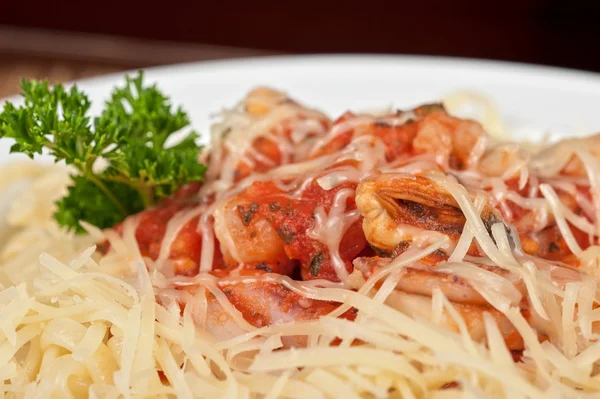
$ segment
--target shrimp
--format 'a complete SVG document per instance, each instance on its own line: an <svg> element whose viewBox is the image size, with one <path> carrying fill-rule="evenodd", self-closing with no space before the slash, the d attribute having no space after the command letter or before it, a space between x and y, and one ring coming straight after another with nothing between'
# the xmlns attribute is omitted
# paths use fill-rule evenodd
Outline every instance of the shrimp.
<svg viewBox="0 0 600 399"><path fill-rule="evenodd" d="M451 167L459 170L468 168L474 165L481 155L475 150L480 140L485 139L485 133L481 125L474 121L455 118L444 113L436 112L426 116L420 123L418 132L413 142L413 148L416 153L428 153L435 154L438 158L438 164Z"/></svg>
<svg viewBox="0 0 600 399"><path fill-rule="evenodd" d="M381 140L385 145L385 154L388 161L393 160L401 156L412 152L412 142L417 134L418 126L412 123L407 123L412 115L392 115L382 116L375 118L371 116L358 115L348 112L336 120L326 136L317 141L310 154L310 158L317 158L329 154L338 153L351 144L354 139L361 136L372 136Z"/></svg>
<svg viewBox="0 0 600 399"><path fill-rule="evenodd" d="M477 166L477 170L487 176L496 177L500 177L504 176L510 178L516 177L518 170L523 167L526 167L531 154L523 150L521 146L512 143L508 144L502 143L502 144L493 146L484 152ZM508 170L513 172L509 176L505 176Z"/></svg>
<svg viewBox="0 0 600 399"><path fill-rule="evenodd" d="M405 267L395 288L406 293L428 296L432 296L435 289L440 289L447 298L454 303L483 306L489 305L488 301L464 279L455 275L435 270L434 265L448 260L443 257L435 255L431 255L420 260L421 266L414 265ZM374 272L390 263L393 258L373 257L361 257L354 260L353 264L362 274L365 278L369 278ZM523 282L507 271L499 267L483 265L476 265L480 268L508 279L514 286L521 296L526 294Z"/></svg>
<svg viewBox="0 0 600 399"><path fill-rule="evenodd" d="M500 312L488 305L480 305L457 303L452 304L459 315L465 322L469 334L474 341L481 342L486 342L485 313L489 314L498 326L507 346L509 350L519 351L524 349L524 343L522 338L516 329L508 319ZM432 297L415 294L412 294L401 291L394 291L387 300L387 304L396 309L414 318L436 321L442 326L449 330L459 332L459 327L457 323L446 310L442 312L440 320L435 320L432 301Z"/></svg>
<svg viewBox="0 0 600 399"><path fill-rule="evenodd" d="M303 279L321 278L333 281L338 281L329 247L321 239L310 232L316 227L318 213L329 214L337 197L346 214L356 213L353 218L340 220L340 223L347 223L341 235L338 248L339 258L348 272L352 270L351 260L367 246L365 241L353 196L348 194L352 193L356 184L352 182L345 182L329 190L325 190L315 181L311 181L302 191L300 196L294 197L289 191L272 181L256 182L226 203L217 213L215 234L223 246L224 259L231 266L242 264L264 264L277 273L290 275L296 266L300 265L301 275ZM341 192L346 194L342 199L337 194Z"/></svg>
<svg viewBox="0 0 600 399"><path fill-rule="evenodd" d="M463 169L472 166L480 157L483 146L485 134L480 124L474 121L458 119L448 115L441 104L430 104L421 106L410 111L400 111L395 114L385 115L376 117L347 113L335 121L328 135L318 142L311 154L312 158L336 152L350 144L354 138L366 135L377 137L386 145L386 158L390 162L403 157L421 154L430 154L435 156L436 162L446 168Z"/></svg>
<svg viewBox="0 0 600 399"><path fill-rule="evenodd" d="M202 327L220 341L231 339L248 331L248 326L259 328L267 326L293 322L315 320L335 310L340 304L323 301L308 299L286 288L279 282L268 278L270 271L244 267L211 272L220 279L216 280L216 288L223 293L237 314L238 319L222 303L224 297L218 298L208 290L203 293L205 300L198 296L202 285L183 286L179 289L192 295L181 301L181 306L193 306L192 313L196 324ZM474 340L485 341L484 313L489 313L496 321L505 337L509 348L515 350L523 349L522 339L505 317L479 298L471 301L466 296L478 294L467 284L463 282L458 290L454 289L457 294L460 289L472 290L475 294L468 293L462 296L463 301L453 301L454 307L466 322L468 330ZM388 299L387 304L413 317L433 319L431 298L427 295L410 292L410 281L402 281ZM358 269L367 277L377 268L372 265L382 266L391 260L382 258L374 264L374 258L359 258L354 262ZM306 346L307 336L289 336L282 339L285 347L298 347ZM451 330L458 331L457 323L445 312L441 321L441 325ZM355 311L351 308L339 317L352 320L355 316ZM237 279L231 278L234 274L239 275ZM445 295L451 291L444 290ZM450 296L450 300L458 298Z"/></svg>
<svg viewBox="0 0 600 399"><path fill-rule="evenodd" d="M387 304L404 313L416 318L423 318L433 321L437 317L442 316L441 320L437 320L441 325L453 331L458 331L458 326L448 313L444 312L438 316L434 315L432 298L435 289L439 289L450 302L465 322L469 333L475 341L484 342L486 337L484 322L484 314L488 313L497 323L508 347L512 350L523 350L523 340L514 327L502 313L492 307L486 299L466 280L453 274L436 271L433 266L440 263L439 255L432 259L423 258L420 262L431 263L431 266L421 265L418 269L416 265L408 266L403 269L394 291L387 299ZM389 258L372 257L374 258L358 258L354 261L354 265L362 274L365 278L369 278L376 270L389 264L393 260ZM481 268L507 278L513 284L517 294L517 299L525 297L526 291L523 282L513 276L508 272L498 267L477 265ZM522 312L528 315L528 305L526 301L522 301L516 304L522 307Z"/></svg>
<svg viewBox="0 0 600 399"><path fill-rule="evenodd" d="M294 263L285 255L285 244L294 240L296 232L278 227L271 222L270 214L274 212L280 202L281 191L272 184L256 182L247 189L230 200L216 212L215 233L219 241L223 244L225 261L230 266L245 264L264 265L279 274L289 275L295 267ZM285 205L293 212L291 203Z"/></svg>
<svg viewBox="0 0 600 399"><path fill-rule="evenodd" d="M565 176L584 177L588 174L582 161L575 153L576 150L583 150L588 152L595 158L600 161L600 134L587 137L562 140L544 149L532 157L531 164L532 168L541 176L550 177L560 174Z"/></svg>
<svg viewBox="0 0 600 399"><path fill-rule="evenodd" d="M399 244L419 240L419 244L426 245L443 237L448 237L456 242L462 233L466 219L460 208L452 196L435 184L428 177L393 173L380 173L362 181L357 188L356 202L358 208L363 216L363 228L367 241L373 246L381 250L389 252L394 250ZM502 220L499 212L487 204L480 213L486 227L490 230L493 224Z"/></svg>
<svg viewBox="0 0 600 399"><path fill-rule="evenodd" d="M202 285L183 286L180 290L192 295L181 301L181 306L193 306L192 314L196 324L203 327L216 338L222 341L242 334L248 331L248 326L259 328L271 325L314 320L331 312L340 304L306 298L288 289L277 280L269 277L270 270L261 270L243 267L217 271L210 273L216 277L216 289L223 293L238 314L244 320L236 319L218 298L208 290L204 291L205 301L198 297ZM306 336L297 336L284 339L284 346L306 346ZM354 317L354 311L348 311L340 317L351 319ZM202 301L205 307L201 311Z"/></svg>
<svg viewBox="0 0 600 399"><path fill-rule="evenodd" d="M440 315L434 313L433 299L435 290L439 290L449 301L463 319L472 338L477 341L484 342L486 338L484 328L484 314L488 313L497 323L508 347L512 350L523 350L523 339L505 316L491 305L477 288L465 279L451 273L446 263L447 257L434 253L423 258L413 264L404 267L398 275L398 279L394 290L387 300L387 304L411 316L439 322L444 326L454 331L458 328L455 321L445 311L440 321ZM513 306L518 307L525 318L538 332L538 339L547 339L545 322L531 307L527 290L522 279L509 271L499 267L480 264L470 264L481 269L485 273L492 273L498 275L496 290L501 290L511 302ZM564 289L569 282L578 281L581 276L576 268L560 263L545 262L538 258L535 262L537 268L546 272L555 286ZM358 257L353 263L356 269L367 280L380 269L387 267L393 260L392 258L374 257ZM383 282L378 282L374 287L380 287Z"/></svg>
<svg viewBox="0 0 600 399"><path fill-rule="evenodd" d="M325 133L331 124L327 116L320 112L303 106L288 97L282 92L263 87L259 87L249 93L237 108L224 113L224 120L213 127L211 145L205 148L199 160L208 165L207 180L212 181L221 179L230 182L238 181L256 172L262 173L283 164L299 161L306 157L307 152L317 138Z"/></svg>

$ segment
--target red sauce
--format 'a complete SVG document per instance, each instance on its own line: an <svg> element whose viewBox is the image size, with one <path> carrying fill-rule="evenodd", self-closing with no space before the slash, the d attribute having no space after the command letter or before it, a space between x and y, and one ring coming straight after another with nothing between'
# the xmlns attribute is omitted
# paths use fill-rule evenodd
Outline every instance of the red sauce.
<svg viewBox="0 0 600 399"><path fill-rule="evenodd" d="M314 211L321 206L327 214L330 210L337 191L347 188L355 188L355 183L344 183L328 191L323 189L315 182L309 185L304 191L300 199L290 198L288 194L284 193L271 182L254 182L243 195L244 198L257 204L256 210L252 216L252 221L267 220L276 230L282 243L287 259L295 261L300 265L302 279L324 278L333 281L339 281L332 265L328 248L319 241L309 237L308 231L315 226ZM361 228L362 218L348 228L340 243L340 256L346 263L348 272L352 271L351 261L366 247L367 243ZM356 209L354 198L350 197L346 203L346 213ZM282 270L276 266L270 265L272 271L290 275L291 270Z"/></svg>

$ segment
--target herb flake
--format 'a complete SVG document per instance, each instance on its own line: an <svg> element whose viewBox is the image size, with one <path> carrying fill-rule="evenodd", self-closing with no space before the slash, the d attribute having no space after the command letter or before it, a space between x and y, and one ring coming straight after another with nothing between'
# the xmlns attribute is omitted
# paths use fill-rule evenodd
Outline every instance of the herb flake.
<svg viewBox="0 0 600 399"><path fill-rule="evenodd" d="M312 276L317 276L320 270L322 263L323 259L323 255L321 251L314 255L309 264L309 270Z"/></svg>
<svg viewBox="0 0 600 399"><path fill-rule="evenodd" d="M245 226L249 226L250 223L254 215L258 210L259 206L256 202L252 202L248 208L247 210L246 207L242 205L238 205L237 209L241 220L244 225Z"/></svg>
<svg viewBox="0 0 600 399"><path fill-rule="evenodd" d="M289 244L293 242L295 240L296 232L286 225L283 225L283 226L276 228L276 230L279 236L283 241L284 243Z"/></svg>

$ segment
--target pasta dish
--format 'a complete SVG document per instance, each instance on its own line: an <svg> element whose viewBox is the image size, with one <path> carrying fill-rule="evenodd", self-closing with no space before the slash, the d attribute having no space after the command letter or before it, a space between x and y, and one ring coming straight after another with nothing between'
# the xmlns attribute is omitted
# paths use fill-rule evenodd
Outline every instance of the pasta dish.
<svg viewBox="0 0 600 399"><path fill-rule="evenodd" d="M167 136L155 133L172 121L156 109L128 122L128 135L100 137L100 132L119 131L110 123L135 114L137 105L110 108L110 119L78 119L86 99L56 88L58 116L46 120L49 110L27 96L24 107L7 106L0 116L0 136L16 139L16 150L31 155L44 145L62 162L50 166L33 161L6 164L0 172L0 391L10 398L506 398L591 398L600 395L600 264L600 136L564 140L553 144L523 145L505 139L497 117L489 124L452 116L453 103L430 103L411 109L373 113L347 112L334 120L276 90L262 87L252 90L234 107L221 112L212 127L210 145L198 150L185 140L168 151ZM139 124L145 123L141 136L155 135L131 152L119 149ZM90 138L83 145L76 133L90 125ZM127 177L135 189L120 198ZM24 86L30 96L47 89ZM170 128L169 134L186 125L185 121ZM114 140L94 153L102 140ZM95 198L97 187L108 200ZM112 208L125 212L113 217Z"/></svg>

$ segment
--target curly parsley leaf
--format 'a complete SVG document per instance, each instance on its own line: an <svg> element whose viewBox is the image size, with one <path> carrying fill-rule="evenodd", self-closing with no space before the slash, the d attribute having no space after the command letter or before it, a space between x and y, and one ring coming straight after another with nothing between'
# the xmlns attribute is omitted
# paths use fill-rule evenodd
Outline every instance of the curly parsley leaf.
<svg viewBox="0 0 600 399"><path fill-rule="evenodd" d="M92 119L89 113L91 105L88 97L74 85L69 91L59 84L50 87L46 81L22 80L22 90L24 105L17 107L11 103L6 103L0 115L0 138L13 138L16 143L11 147L11 152L20 152L32 157L46 149L55 159L74 166L79 173L73 176L67 195L57 202L58 209L54 217L61 226L83 232L79 224L82 220L102 228L112 227L129 215L138 212L172 194L185 184L202 180L206 167L196 162L200 148L196 143L197 133L191 131L177 144L167 148L167 141L174 134L189 125L189 118L181 108L174 109L169 100L155 85L144 85L142 71L135 77L125 77L125 86L115 88L99 117ZM104 159L108 165L103 171L97 172L94 167L99 159Z"/></svg>
<svg viewBox="0 0 600 399"><path fill-rule="evenodd" d="M134 189L126 184L111 182L105 182L106 187L111 193L126 208L122 211L113 201L108 201L105 193L94 183L86 177L79 175L72 175L72 184L68 187L68 191L66 196L57 201L57 210L54 215L59 224L74 229L78 233L85 233L78 221L85 221L95 226L113 226L122 221L122 212L133 214L144 209L141 199Z"/></svg>
<svg viewBox="0 0 600 399"><path fill-rule="evenodd" d="M65 160L68 164L85 159L85 147L89 146L93 139L90 129L90 119L87 114L91 105L87 96L74 87L70 91L66 91L62 85L56 85L51 89L46 82L31 81L22 81L22 92L25 104L18 108L11 103L6 104L3 111L0 115L0 138L5 137L13 138L16 142L11 148L11 152L21 152L31 157L42 152L43 148L47 148L57 160Z"/></svg>
<svg viewBox="0 0 600 399"><path fill-rule="evenodd" d="M143 193L150 189L153 196L160 199L172 195L179 187L188 182L201 180L207 167L197 162L198 148L173 148L156 150L142 142L134 141L111 155L110 164L105 173L111 180L125 182L130 181Z"/></svg>
<svg viewBox="0 0 600 399"><path fill-rule="evenodd" d="M189 125L190 121L187 115L181 108L173 109L167 97L154 85L145 87L143 83L143 76L141 72L136 78L126 77L125 87L114 89L110 100L106 102L104 111L94 122L95 130L114 132L114 141L125 140L141 141L150 145L154 148L163 148L168 137L173 133ZM195 139L195 133L191 132Z"/></svg>

